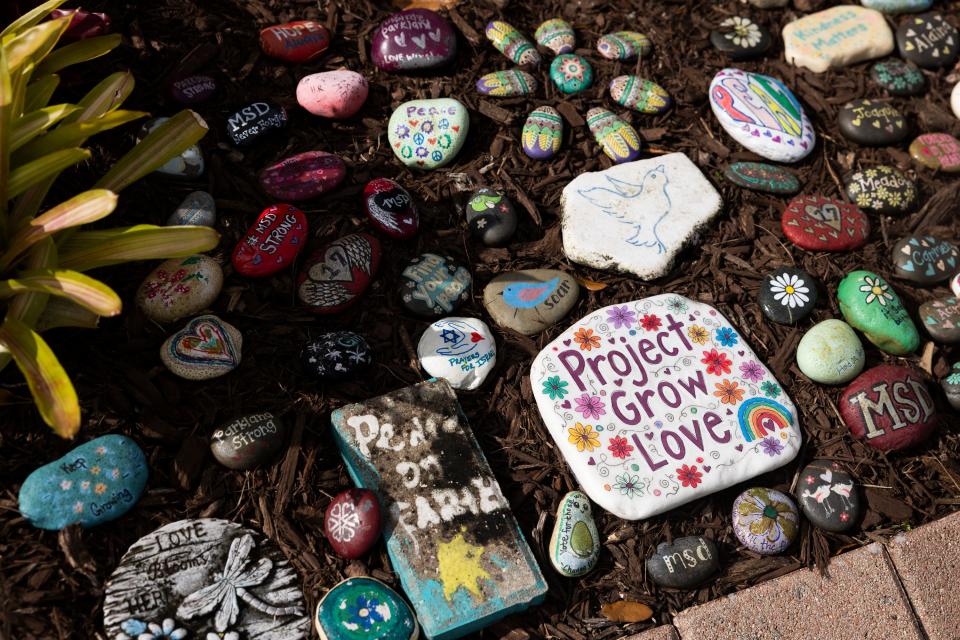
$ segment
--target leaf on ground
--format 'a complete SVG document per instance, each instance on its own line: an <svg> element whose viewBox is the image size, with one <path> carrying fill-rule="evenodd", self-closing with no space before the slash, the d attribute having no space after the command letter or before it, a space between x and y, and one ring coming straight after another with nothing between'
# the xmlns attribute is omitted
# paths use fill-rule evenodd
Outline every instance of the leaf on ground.
<svg viewBox="0 0 960 640"><path fill-rule="evenodd" d="M577 280L579 284L585 288L590 291L601 291L609 286L608 284L581 277L578 277Z"/></svg>
<svg viewBox="0 0 960 640"><path fill-rule="evenodd" d="M602 615L614 622L628 623L641 622L647 620L653 616L653 610L648 606L639 602L625 600L603 605L600 610Z"/></svg>

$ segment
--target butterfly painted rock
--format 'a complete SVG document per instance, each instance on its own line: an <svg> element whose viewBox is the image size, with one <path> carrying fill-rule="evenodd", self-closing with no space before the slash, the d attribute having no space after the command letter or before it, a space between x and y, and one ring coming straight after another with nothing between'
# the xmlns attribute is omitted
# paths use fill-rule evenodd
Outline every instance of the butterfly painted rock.
<svg viewBox="0 0 960 640"><path fill-rule="evenodd" d="M190 320L185 327L168 338L161 347L160 356L163 363L171 372L180 377L191 380L203 380L218 377L230 372L241 363L242 335L238 329L213 315L203 315Z"/></svg>
<svg viewBox="0 0 960 640"><path fill-rule="evenodd" d="M352 306L368 288L377 271L381 255L380 242L374 237L364 232L345 236L329 243L312 254L306 261L298 278L298 298L310 311L320 314L336 313Z"/></svg>
<svg viewBox="0 0 960 640"><path fill-rule="evenodd" d="M559 113L553 107L543 106L532 111L527 118L522 130L522 149L527 156L534 159L545 160L552 158L560 149L563 135L563 121Z"/></svg>
<svg viewBox="0 0 960 640"><path fill-rule="evenodd" d="M786 237L797 246L807 250L840 252L859 248L865 244L870 232L870 222L857 206L822 196L812 195L800 195L791 200L785 209L781 219L781 227Z"/></svg>
<svg viewBox="0 0 960 640"><path fill-rule="evenodd" d="M485 31L486 36L498 51L502 53L516 65L538 67L542 59L534 44L510 24L503 21L492 21L486 26Z"/></svg>
<svg viewBox="0 0 960 640"><path fill-rule="evenodd" d="M308 227L306 216L299 209L287 204L271 205L264 210L235 247L232 257L232 263L239 274L250 277L261 277L270 275L284 269L292 263L306 242Z"/></svg>
<svg viewBox="0 0 960 640"><path fill-rule="evenodd" d="M395 181L385 178L377 178L367 183L363 193L365 211L372 224L381 231L394 238L402 240L408 239L415 235L419 226L419 217L416 205L410 193Z"/></svg>
<svg viewBox="0 0 960 640"><path fill-rule="evenodd" d="M588 112L586 121L589 129L605 154L616 163L629 162L638 158L641 146L641 140L635 129L608 110L596 106Z"/></svg>
<svg viewBox="0 0 960 640"><path fill-rule="evenodd" d="M625 75L614 78L609 85L609 92L614 101L623 106L642 113L655 114L665 111L671 106L672 100L669 94L659 85L651 81L633 75Z"/></svg>
<svg viewBox="0 0 960 640"><path fill-rule="evenodd" d="M262 170L259 176L260 185L266 193L278 200L300 201L316 197L338 186L346 176L346 167L342 159L335 155L321 151L309 151L289 157Z"/></svg>
<svg viewBox="0 0 960 640"><path fill-rule="evenodd" d="M457 100L446 98L441 99L415 100L403 103L392 114L388 124L388 139L394 153L402 163L409 167L427 170L441 167L452 161L464 144L469 127L469 115L465 106Z"/></svg>
<svg viewBox="0 0 960 640"><path fill-rule="evenodd" d="M456 54L457 46L456 33L447 21L436 12L426 9L409 9L392 15L383 21L372 37L371 58L377 67L386 71L407 71L440 67L452 61Z"/></svg>

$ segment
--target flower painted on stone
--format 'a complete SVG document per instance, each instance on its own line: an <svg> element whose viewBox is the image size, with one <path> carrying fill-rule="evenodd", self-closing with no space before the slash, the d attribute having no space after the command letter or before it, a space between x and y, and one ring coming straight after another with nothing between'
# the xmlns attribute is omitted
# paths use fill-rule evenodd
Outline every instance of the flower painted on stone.
<svg viewBox="0 0 960 640"><path fill-rule="evenodd" d="M763 367L757 361L748 361L740 364L739 369L744 379L755 383L760 381L764 375Z"/></svg>
<svg viewBox="0 0 960 640"><path fill-rule="evenodd" d="M712 394L720 399L721 403L726 404L735 405L740 402L743 398L745 390L739 387L737 382L731 382L725 378L722 383L714 384L717 390Z"/></svg>
<svg viewBox="0 0 960 640"><path fill-rule="evenodd" d="M744 523L748 524L750 532L758 536L764 536L770 543L774 543L785 536L789 539L795 538L797 525L791 505L772 499L767 492L758 489L759 496L748 493L738 507L738 512L743 518Z"/></svg>
<svg viewBox="0 0 960 640"><path fill-rule="evenodd" d="M396 127L395 132L396 136L401 139L407 138L409 136L410 132L409 128L405 125L401 124Z"/></svg>
<svg viewBox="0 0 960 640"><path fill-rule="evenodd" d="M685 464L681 467L676 469L678 479L684 487L696 488L702 481L702 473L698 471L696 465L690 466Z"/></svg>
<svg viewBox="0 0 960 640"><path fill-rule="evenodd" d="M659 329L662 324L661 318L653 314L648 314L641 317L640 324L643 329L647 331L654 331Z"/></svg>
<svg viewBox="0 0 960 640"><path fill-rule="evenodd" d="M864 275L863 280L864 284L859 287L859 291L868 294L865 299L865 304L870 304L876 301L882 306L885 306L887 301L893 299L892 295L888 290L890 286L879 277L872 278Z"/></svg>
<svg viewBox="0 0 960 640"><path fill-rule="evenodd" d="M599 396L592 396L584 394L575 400L575 405L574 409L580 413L584 419L590 418L595 420L600 418L600 416L605 414L605 404Z"/></svg>
<svg viewBox="0 0 960 640"><path fill-rule="evenodd" d="M543 382L543 393L547 395L552 400L562 399L569 391L565 388L570 384L566 381L562 381L559 376L552 376Z"/></svg>
<svg viewBox="0 0 960 640"><path fill-rule="evenodd" d="M599 348L601 341L600 336L594 335L593 329L581 328L574 335L574 340L579 346L580 350L590 351L594 348Z"/></svg>
<svg viewBox="0 0 960 640"><path fill-rule="evenodd" d="M760 445L761 448L764 453L772 457L780 454L784 448L782 444L772 437L768 437L761 440Z"/></svg>
<svg viewBox="0 0 960 640"><path fill-rule="evenodd" d="M94 492L98 495L101 495L105 493L107 489L107 485L104 483L97 483L94 488Z"/></svg>
<svg viewBox="0 0 960 640"><path fill-rule="evenodd" d="M960 373L953 373L946 377L946 382L949 384L960 384Z"/></svg>
<svg viewBox="0 0 960 640"><path fill-rule="evenodd" d="M610 450L614 458L624 459L628 457L634 448L629 443L625 437L616 436L611 438L607 449Z"/></svg>
<svg viewBox="0 0 960 640"><path fill-rule="evenodd" d="M815 477L812 475L808 474L805 479L806 484L809 485L813 485L816 481Z"/></svg>
<svg viewBox="0 0 960 640"><path fill-rule="evenodd" d="M639 475L624 473L617 476L613 487L619 491L623 495L631 498L637 495L642 495L643 491L640 485L640 480Z"/></svg>
<svg viewBox="0 0 960 640"><path fill-rule="evenodd" d="M73 511L76 513L82 513L84 510L84 504L82 501L78 501L74 504Z"/></svg>
<svg viewBox="0 0 960 640"><path fill-rule="evenodd" d="M106 452L106 447L102 446L100 446L96 448L96 453L101 456L105 454Z"/></svg>
<svg viewBox="0 0 960 640"><path fill-rule="evenodd" d="M707 365L706 369L709 374L716 375L730 374L732 362L726 354L719 352L715 349L711 349L710 351L706 352L700 362Z"/></svg>
<svg viewBox="0 0 960 640"><path fill-rule="evenodd" d="M771 398L775 398L779 396L781 392L780 386L776 383L768 380L761 385L761 390L767 397Z"/></svg>
<svg viewBox="0 0 960 640"><path fill-rule="evenodd" d="M709 333L704 327L697 325L692 325L687 329L687 334L691 341L701 345L705 345L709 338Z"/></svg>
<svg viewBox="0 0 960 640"><path fill-rule="evenodd" d="M599 438L592 425L585 425L579 422L573 427L568 428L568 441L572 444L574 444L579 452L587 451L591 452L600 446Z"/></svg>
<svg viewBox="0 0 960 640"><path fill-rule="evenodd" d="M688 310L688 305L684 302L682 298L674 297L667 301L666 308L670 311L676 313L684 313Z"/></svg>
<svg viewBox="0 0 960 640"><path fill-rule="evenodd" d="M618 329L631 326L636 322L636 313L630 309L626 304L622 306L609 308L607 312L608 316L607 320L612 324L615 329Z"/></svg>
<svg viewBox="0 0 960 640"><path fill-rule="evenodd" d="M80 487L81 491L86 491L90 488L91 482L85 480L80 482Z"/></svg>
<svg viewBox="0 0 960 640"><path fill-rule="evenodd" d="M63 480L60 484L60 488L65 491L70 489L72 486L72 481L68 480Z"/></svg>
<svg viewBox="0 0 960 640"><path fill-rule="evenodd" d="M577 80L581 80L584 78L585 70L583 65L577 57L568 57L563 60L563 63L560 67L560 71L565 81Z"/></svg>
<svg viewBox="0 0 960 640"><path fill-rule="evenodd" d="M743 48L749 48L753 47L762 39L762 35L758 26L746 17L729 17L720 24L721 28L726 27L732 29L723 35L725 38L732 41L736 46Z"/></svg>
<svg viewBox="0 0 960 640"><path fill-rule="evenodd" d="M723 327L715 330L715 338L723 347L731 347L737 344L738 337L731 327Z"/></svg>
<svg viewBox="0 0 960 640"><path fill-rule="evenodd" d="M179 627L178 622L171 618L167 618L158 624L154 622L147 623L131 618L121 624L122 633L117 636L117 640L160 640L164 639L175 640L181 640L188 636L188 630Z"/></svg>
<svg viewBox="0 0 960 640"><path fill-rule="evenodd" d="M90 473L94 475L99 475L101 471L101 467L99 465L95 465L90 469Z"/></svg>
<svg viewBox="0 0 960 640"><path fill-rule="evenodd" d="M385 619L379 608L381 604L376 598L370 598L365 595L359 595L350 609L350 615L349 622L368 631L376 624L384 621Z"/></svg>
<svg viewBox="0 0 960 640"><path fill-rule="evenodd" d="M841 513L839 517L842 522L847 522L849 519L849 512L845 511Z"/></svg>
<svg viewBox="0 0 960 640"><path fill-rule="evenodd" d="M770 291L774 293L774 299L780 302L784 307L794 308L802 306L809 302L809 289L804 280L795 274L784 273L774 277L769 285Z"/></svg>

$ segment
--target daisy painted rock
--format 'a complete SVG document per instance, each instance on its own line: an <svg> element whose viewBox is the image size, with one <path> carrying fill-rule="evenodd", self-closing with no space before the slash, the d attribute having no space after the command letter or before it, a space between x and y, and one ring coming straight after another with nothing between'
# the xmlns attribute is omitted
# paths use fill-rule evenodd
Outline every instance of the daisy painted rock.
<svg viewBox="0 0 960 640"><path fill-rule="evenodd" d="M937 429L939 418L925 379L921 373L909 367L894 365L881 365L872 368L858 376L844 391L838 403L841 416L853 436L871 447L884 451L894 451L907 448L923 442Z"/></svg>
<svg viewBox="0 0 960 640"><path fill-rule="evenodd" d="M887 90L891 95L902 96L909 96L921 94L926 90L927 84L926 79L922 72L914 66L900 60L893 59L876 63L871 67L871 78L880 86Z"/></svg>
<svg viewBox="0 0 960 640"><path fill-rule="evenodd" d="M781 218L781 227L786 237L794 244L804 249L815 251L846 251L858 248L864 245L869 235L870 227L868 218L857 206L822 196L814 195L799 195L789 202Z"/></svg>
<svg viewBox="0 0 960 640"><path fill-rule="evenodd" d="M888 55L894 48L893 34L883 14L877 11L863 7L845 4L807 15L786 25L782 32L786 60L794 65L807 68L817 73Z"/></svg>
<svg viewBox="0 0 960 640"><path fill-rule="evenodd" d="M757 487L746 490L734 501L732 515L734 533L743 545L754 552L767 555L778 554L786 550L799 535L799 514L792 499L784 493L771 489Z"/></svg>
<svg viewBox="0 0 960 640"><path fill-rule="evenodd" d="M853 327L863 332L872 343L882 350L894 355L907 355L915 351L919 345L919 335L916 327L892 287L880 276L869 271L859 270L850 273L840 282L837 293L840 310L845 320Z"/></svg>
<svg viewBox="0 0 960 640"><path fill-rule="evenodd" d="M818 297L816 280L808 273L800 269L784 267L770 272L761 283L758 300L764 315L775 322L782 324L793 324L807 317L815 307Z"/></svg>
<svg viewBox="0 0 960 640"><path fill-rule="evenodd" d="M735 328L714 307L673 294L665 294L596 310L567 329L535 358L530 376L537 404L547 429L585 492L593 501L620 518L635 520L653 516L786 464L798 453L801 439L795 407L772 374L757 358Z"/></svg>
<svg viewBox="0 0 960 640"><path fill-rule="evenodd" d="M770 34L766 29L746 17L734 16L725 19L710 35L711 44L718 50L726 54L731 60L741 60L759 56L768 50L772 42Z"/></svg>
<svg viewBox="0 0 960 640"><path fill-rule="evenodd" d="M304 344L300 354L300 359L304 372L311 377L325 381L337 381L351 378L371 364L372 360L372 350L363 336L349 331L326 332Z"/></svg>

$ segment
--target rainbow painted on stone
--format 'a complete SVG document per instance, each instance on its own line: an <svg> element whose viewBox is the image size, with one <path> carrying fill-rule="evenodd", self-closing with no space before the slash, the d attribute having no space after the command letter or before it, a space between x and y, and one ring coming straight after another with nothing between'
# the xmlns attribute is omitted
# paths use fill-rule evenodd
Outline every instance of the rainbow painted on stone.
<svg viewBox="0 0 960 640"><path fill-rule="evenodd" d="M589 129L605 154L616 163L628 162L639 158L641 144L641 140L635 129L608 110L598 107L590 110L587 115L587 124Z"/></svg>
<svg viewBox="0 0 960 640"><path fill-rule="evenodd" d="M745 401L737 412L742 434L747 443L768 436L773 430L789 429L793 423L793 418L790 412L782 405L772 400L766 398L756 397Z"/></svg>
<svg viewBox="0 0 960 640"><path fill-rule="evenodd" d="M530 65L535 67L540 65L541 58L533 43L529 40L510 24L503 21L490 21L486 27L485 34L497 50L501 52L516 64L521 66Z"/></svg>

